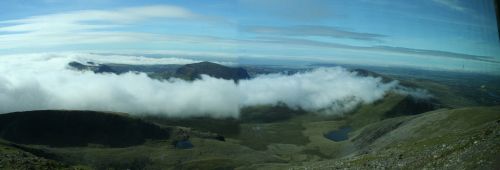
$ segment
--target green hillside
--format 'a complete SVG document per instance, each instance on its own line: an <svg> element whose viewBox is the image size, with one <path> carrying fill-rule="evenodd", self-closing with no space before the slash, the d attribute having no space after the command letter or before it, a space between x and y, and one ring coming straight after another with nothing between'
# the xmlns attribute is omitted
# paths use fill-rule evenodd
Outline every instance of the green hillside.
<svg viewBox="0 0 500 170"><path fill-rule="evenodd" d="M224 142L206 135L204 127L192 128L190 141L195 146L191 149L179 149L172 145L172 139L165 138L161 139L155 138L147 140L143 143L121 147L91 144L66 147L43 144L15 144L8 140L0 143L1 152L0 156L7 157L16 161L0 161L0 166L20 168L24 167L71 168L107 169L111 167L117 169L162 169L167 166L176 169L231 169L238 168L242 169L269 168L275 169L304 168L350 168L361 169L384 168L440 168L494 169L498 162L500 137L500 107L476 107L456 109L442 109L415 115L406 115L390 118L380 114L356 123L353 118L367 114L364 108L350 114L347 118L327 117L312 113L297 115L285 121L269 122L240 122L238 133L227 136ZM151 133L147 131L130 132L125 125L135 128L142 126L181 128L181 127L162 125L158 126L122 115L95 112L88 114L72 111L37 112L41 121L48 116L74 114L79 115L81 119L122 119L126 120L117 125L121 131L126 131L127 137L132 139ZM325 133L349 124L353 125L353 131L349 132L349 140L337 142L325 138ZM401 96L393 96L370 107L375 111L380 107L396 107L391 105L405 98ZM52 127L69 125L53 118ZM9 118L30 115L27 113L10 113ZM83 124L79 124L89 129L97 124ZM23 133L30 134L29 129L24 129ZM41 128L32 132L39 132L46 128ZM2 125L8 124L3 117ZM390 109L379 109L380 113ZM101 135L105 132L92 132ZM135 133L145 133L140 136ZM11 126L17 125L11 122Z"/></svg>

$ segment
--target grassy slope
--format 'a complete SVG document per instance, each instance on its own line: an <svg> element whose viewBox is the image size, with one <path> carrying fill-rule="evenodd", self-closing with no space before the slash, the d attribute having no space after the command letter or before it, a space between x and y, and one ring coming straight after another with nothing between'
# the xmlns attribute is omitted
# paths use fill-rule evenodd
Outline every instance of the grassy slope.
<svg viewBox="0 0 500 170"><path fill-rule="evenodd" d="M403 101L406 96L394 94L390 93L382 100L372 104L368 104L361 107L356 111L350 115L347 118L351 127L355 129L358 129L362 127L371 123L378 122L384 119L384 114L389 111L396 106L399 102Z"/></svg>
<svg viewBox="0 0 500 170"><path fill-rule="evenodd" d="M173 169L192 168L207 166L216 166L220 167L233 168L254 163L269 162L284 162L274 156L236 144L214 140L195 138L191 138L191 141L195 147L192 149L176 149L172 146L170 141L155 141L143 145L124 148L91 148L87 147L83 148L45 148L58 155L62 155L63 159L61 161L70 164L84 164L99 169L99 168L114 167L118 169L125 169L129 168L134 169L162 169L169 167Z"/></svg>
<svg viewBox="0 0 500 170"><path fill-rule="evenodd" d="M82 166L81 165L75 166L70 166L66 164L61 163L57 161L45 158L32 153L30 152L36 152L32 149L28 150L23 150L26 148L21 148L17 145L12 144L6 141L0 141L0 169L36 169L43 170L62 169L66 169L83 170L90 169L90 167ZM35 150L39 154L44 151L39 150Z"/></svg>
<svg viewBox="0 0 500 170"><path fill-rule="evenodd" d="M59 168L75 168L66 165L83 165L94 168L114 167L120 169L130 168L135 169L149 168L156 169L167 167L174 169L198 169L215 168L230 169L238 167L242 169L267 168L279 169L312 167L320 168L343 167L364 169L381 167L398 168L440 167L448 166L475 168L491 168L498 155L500 139L499 114L500 107L477 107L448 110L444 109L417 115L400 117L387 119L358 128L350 134L351 140L339 142L330 141L322 137L324 133L349 123L345 120L324 120L310 116L300 116L286 122L259 124L246 123L241 126L244 131L254 129L257 125L261 126L260 133L264 137L255 137L257 133L243 132L239 138L228 138L226 142L208 139L192 138L193 149L183 150L173 148L170 140L160 140L150 141L142 145L123 148L89 147L55 148L43 146L29 146L59 156L58 163L42 157L35 158ZM14 165L2 163L3 167L18 167L23 164L19 163ZM28 166L38 166L37 163L22 162ZM20 160L21 155L14 155L15 160ZM364 141L363 146L357 145L359 140ZM9 154L3 147L2 154ZM34 155L28 152L16 149L29 155ZM372 136L366 134L380 134Z"/></svg>
<svg viewBox="0 0 500 170"><path fill-rule="evenodd" d="M452 87L434 81L418 79L410 80L412 82L413 82L418 85L418 87L425 89L428 89L430 93L434 94L439 100L441 103L447 107L456 108L467 107L476 106L480 105L478 103L462 95L462 91L457 90L452 88Z"/></svg>
<svg viewBox="0 0 500 170"><path fill-rule="evenodd" d="M378 123L372 124L360 130L359 134L373 134L382 129L388 131L367 144L367 151L354 154L350 157L339 159L316 162L305 163L301 168L357 168L361 169L372 168L420 168L424 167L435 168L442 168L446 167L452 169L458 168L477 169L493 169L498 166L500 135L500 107L480 107L435 111L415 116L408 116L405 118L398 118L388 119ZM394 124L397 123L402 123L393 129L382 127L387 124Z"/></svg>
<svg viewBox="0 0 500 170"><path fill-rule="evenodd" d="M171 140L157 140L149 141L142 145L132 146L124 148L112 148L100 146L53 148L54 147L26 145L28 147L45 151L51 154L58 155L57 162L38 156L34 159L42 159L54 163L63 168L75 168L66 165L83 165L96 169L108 167L140 169L144 168L157 169L168 167L175 169L232 169L238 167L242 169L268 168L277 169L300 168L309 167L324 168L341 167L367 169L386 167L398 168L442 167L449 166L475 168L491 168L495 160L491 158L498 158L500 128L497 122L500 118L499 107L478 107L448 110L443 109L425 113L420 115L402 116L394 118L384 118L384 113L405 98L391 93L386 99L371 105L365 106L343 119L312 114L305 114L294 116L290 120L268 123L255 123L249 122L240 124L240 133L230 138L226 138L226 142L194 137L190 139L195 147L187 150L175 149L171 144ZM324 138L323 134L347 124L352 124L354 131L349 134L350 140L339 142L334 142ZM20 155L15 155L14 158L20 160ZM37 164L27 162L30 167ZM4 162L0 165L12 167ZM20 150L29 154L33 154L28 151ZM2 150L0 153L9 153Z"/></svg>

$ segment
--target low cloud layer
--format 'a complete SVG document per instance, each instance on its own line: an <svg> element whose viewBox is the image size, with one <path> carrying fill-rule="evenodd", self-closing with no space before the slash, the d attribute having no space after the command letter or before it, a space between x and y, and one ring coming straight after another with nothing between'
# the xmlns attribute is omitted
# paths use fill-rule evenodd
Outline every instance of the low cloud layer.
<svg viewBox="0 0 500 170"><path fill-rule="evenodd" d="M359 76L342 68L322 68L292 75L272 74L258 76L249 80L243 80L236 84L231 80L218 79L202 75L202 79L191 82L178 79L171 79L167 81L160 81L149 78L146 74L128 73L119 75L111 74L96 74L90 71L84 72L68 69L66 64L72 61L85 61L102 62L113 61L134 64L162 63L183 64L197 62L193 60L170 58L155 59L126 56L110 56L83 54L37 54L33 55L5 56L0 57L0 113L44 109L74 109L125 112L132 114L157 114L177 117L200 116L208 115L214 117L238 117L240 108L247 106L260 105L270 105L283 103L292 108L336 114L350 111L359 104L370 103L382 98L387 92L397 86L396 82L385 84L378 78Z"/></svg>
<svg viewBox="0 0 500 170"><path fill-rule="evenodd" d="M321 68L308 72L291 75L272 74L260 76L251 80L241 82L238 87L243 92L242 105L252 105L273 104L279 102L283 102L288 106L296 109L301 108L308 111L325 111L328 113L342 113L354 109L358 104L365 103L370 103L382 98L385 93L396 86L396 82L385 84L382 83L380 78L366 77L361 77L340 67L334 68Z"/></svg>

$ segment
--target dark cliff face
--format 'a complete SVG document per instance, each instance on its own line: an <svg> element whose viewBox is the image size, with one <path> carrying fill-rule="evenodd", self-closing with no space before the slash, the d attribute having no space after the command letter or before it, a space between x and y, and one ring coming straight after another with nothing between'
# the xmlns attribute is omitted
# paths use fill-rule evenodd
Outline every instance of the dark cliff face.
<svg viewBox="0 0 500 170"><path fill-rule="evenodd" d="M54 146L85 146L89 144L97 144L114 147L121 147L141 144L148 139L169 139L170 129L163 129L153 124L137 119L115 114L106 113L91 111L70 111L48 110L42 111L34 111L10 113L0 115L0 138L14 142L24 144L34 144Z"/></svg>
<svg viewBox="0 0 500 170"><path fill-rule="evenodd" d="M181 67L175 73L176 77L181 78L188 80L200 79L202 74L208 75L212 77L238 81L242 79L249 79L250 77L246 70L242 68L235 68L229 67L214 63L208 62L199 62L201 63L188 64Z"/></svg>

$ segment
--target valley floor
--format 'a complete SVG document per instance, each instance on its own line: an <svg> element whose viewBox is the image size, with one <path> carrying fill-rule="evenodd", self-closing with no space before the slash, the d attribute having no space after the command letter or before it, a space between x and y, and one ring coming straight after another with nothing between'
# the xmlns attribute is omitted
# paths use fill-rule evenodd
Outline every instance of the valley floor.
<svg viewBox="0 0 500 170"><path fill-rule="evenodd" d="M436 169L495 169L499 167L500 149L500 106L494 107L475 107L456 109L442 109L417 115L402 116L375 121L364 126L353 126L353 130L349 135L349 140L337 142L332 141L324 137L325 133L349 123L353 125L357 123L348 119L324 120L306 115L298 116L287 121L268 123L249 123L241 124L241 133L222 141L193 136L190 140L195 147L191 149L178 149L171 144L171 140L151 140L142 145L119 148L111 148L97 145L85 147L50 147L38 145L19 145L3 141L0 145L0 168L7 169L105 169L111 167L118 169L164 169L168 166L172 169L323 169L339 168L360 169L419 169L423 168Z"/></svg>

